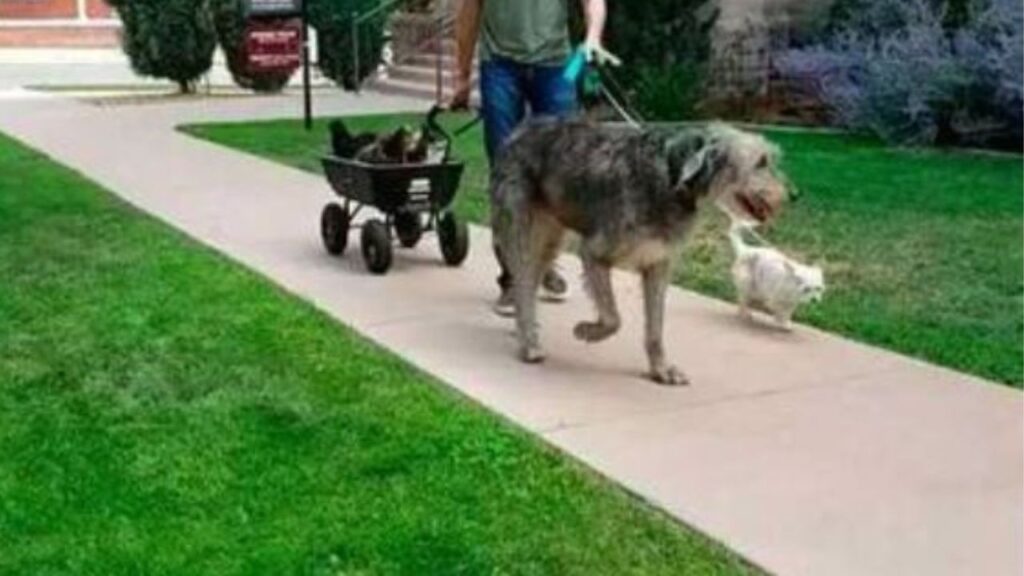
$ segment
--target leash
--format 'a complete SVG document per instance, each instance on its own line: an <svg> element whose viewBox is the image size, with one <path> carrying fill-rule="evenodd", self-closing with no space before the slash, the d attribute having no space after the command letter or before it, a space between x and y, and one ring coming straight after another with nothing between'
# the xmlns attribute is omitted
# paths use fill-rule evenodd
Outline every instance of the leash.
<svg viewBox="0 0 1024 576"><path fill-rule="evenodd" d="M578 82L581 74L583 75L583 91L585 95L599 95L604 98L621 118L634 129L643 129L649 123L642 119L642 115L628 101L627 93L620 84L607 66L588 66L580 50L577 50L571 58L565 69L564 77L569 81ZM758 224L743 223L742 227L745 233L764 247L773 248L775 246L756 231ZM730 224L737 224L737 219L729 214Z"/></svg>
<svg viewBox="0 0 1024 576"><path fill-rule="evenodd" d="M625 92L606 66L600 63L594 64L588 62L586 49L580 45L570 56L563 70L562 78L574 86L581 86L584 98L598 96L603 97L623 120L633 128L642 129L644 124L635 108L628 104L628 99ZM619 59L609 54L616 64L619 63ZM608 86L613 86L617 95Z"/></svg>
<svg viewBox="0 0 1024 576"><path fill-rule="evenodd" d="M597 83L598 90L604 98L624 121L632 127L638 129L643 129L646 123L634 106L628 103L628 99L625 91L614 77L610 70L602 67L597 69L597 76L601 81ZM614 87L614 92L608 87L610 86ZM617 97L615 91L619 94Z"/></svg>
<svg viewBox="0 0 1024 576"><path fill-rule="evenodd" d="M604 97L620 116L632 127L638 129L642 129L643 125L631 115L626 110L623 105L606 86L602 85L601 87L601 91Z"/></svg>
<svg viewBox="0 0 1024 576"><path fill-rule="evenodd" d="M766 240L763 236L758 233L756 229L757 225L745 222L739 224L740 228L747 234L764 247L775 249L774 245ZM730 224L730 228L737 224L737 219L729 215Z"/></svg>

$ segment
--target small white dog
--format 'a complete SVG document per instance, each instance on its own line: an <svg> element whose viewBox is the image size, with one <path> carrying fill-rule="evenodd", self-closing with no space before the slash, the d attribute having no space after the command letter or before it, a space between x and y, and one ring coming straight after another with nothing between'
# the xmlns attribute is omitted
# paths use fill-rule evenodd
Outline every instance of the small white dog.
<svg viewBox="0 0 1024 576"><path fill-rule="evenodd" d="M750 246L744 242L743 233L751 227L747 224L734 222L730 228L729 235L735 254L735 261L732 268L732 274L737 293L740 313L747 318L752 318L751 308L756 307L774 316L780 327L786 330L791 330L791 316L801 304L822 299L825 289L823 273L821 267L804 265L793 260L774 248L766 246Z"/></svg>

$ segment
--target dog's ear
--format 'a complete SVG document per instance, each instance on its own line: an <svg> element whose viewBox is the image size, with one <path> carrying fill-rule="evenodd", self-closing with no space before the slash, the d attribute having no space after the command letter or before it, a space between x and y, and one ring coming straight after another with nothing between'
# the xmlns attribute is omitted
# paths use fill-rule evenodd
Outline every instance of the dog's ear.
<svg viewBox="0 0 1024 576"><path fill-rule="evenodd" d="M389 160L396 161L401 161L407 148L408 132L403 126L390 134L384 137L381 147L384 154Z"/></svg>
<svg viewBox="0 0 1024 576"><path fill-rule="evenodd" d="M666 140L666 151L669 167L669 175L675 189L682 190L691 190L704 188L708 185L724 164L724 151L721 145L713 139L708 138L702 135L690 134L683 134Z"/></svg>
<svg viewBox="0 0 1024 576"><path fill-rule="evenodd" d="M689 186L696 181L702 172L707 172L710 165L711 156L714 152L711 146L705 145L699 149L689 157L683 165L679 179L679 183L684 183Z"/></svg>
<svg viewBox="0 0 1024 576"><path fill-rule="evenodd" d="M429 143L427 134L423 131L418 131L413 134L408 143L407 153L409 162L422 162L427 156Z"/></svg>
<svg viewBox="0 0 1024 576"><path fill-rule="evenodd" d="M796 269L792 263L788 260L784 260L783 263L785 269L787 273L790 277L796 277L797 273Z"/></svg>

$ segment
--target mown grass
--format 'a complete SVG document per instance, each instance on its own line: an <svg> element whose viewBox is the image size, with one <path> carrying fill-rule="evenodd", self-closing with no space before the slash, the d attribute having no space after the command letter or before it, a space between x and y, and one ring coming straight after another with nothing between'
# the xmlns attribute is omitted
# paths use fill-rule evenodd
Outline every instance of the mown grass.
<svg viewBox="0 0 1024 576"><path fill-rule="evenodd" d="M263 279L130 208L79 176L0 134L0 450L0 574L52 575L229 574L741 574L754 572L729 551L669 519L471 403Z"/></svg>
<svg viewBox="0 0 1024 576"><path fill-rule="evenodd" d="M824 265L830 290L823 304L800 311L798 320L842 335L1018 387L1022 386L1022 322L1024 287L1022 276L1022 158L977 153L888 149L873 141L843 135L769 130L765 133L786 151L785 169L804 194L767 236L789 252ZM193 135L317 173L320 169L317 159L327 146L326 121L318 122L312 132L305 132L297 121L189 126L184 129ZM681 285L721 298L732 298L727 272L731 257L724 235L724 219L717 215L706 218L682 254L677 279ZM467 177L456 206L463 215L485 223L487 170L479 127L464 134L456 143L457 155L468 163ZM414 115L354 117L348 120L356 129L379 130L420 122ZM469 118L449 118L450 126L457 126Z"/></svg>

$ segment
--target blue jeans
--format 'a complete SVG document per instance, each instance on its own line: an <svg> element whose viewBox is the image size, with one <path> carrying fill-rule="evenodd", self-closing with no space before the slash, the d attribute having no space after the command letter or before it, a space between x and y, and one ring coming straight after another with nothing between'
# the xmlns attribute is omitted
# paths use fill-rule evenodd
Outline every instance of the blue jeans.
<svg viewBox="0 0 1024 576"><path fill-rule="evenodd" d="M559 65L531 65L500 58L491 58L480 65L480 86L487 155L492 164L501 147L515 129L525 119L527 107L534 116L568 117L577 111L576 90L575 86L563 78L563 67Z"/></svg>
<svg viewBox="0 0 1024 576"><path fill-rule="evenodd" d="M500 58L492 58L480 64L480 85L486 149L489 161L492 166L503 145L515 129L525 119L527 108L533 116L552 116L562 118L575 114L577 110L576 87L563 78L563 67L559 65L531 65ZM511 287L512 279L501 253L495 245L495 255L502 270L497 282L503 291Z"/></svg>

